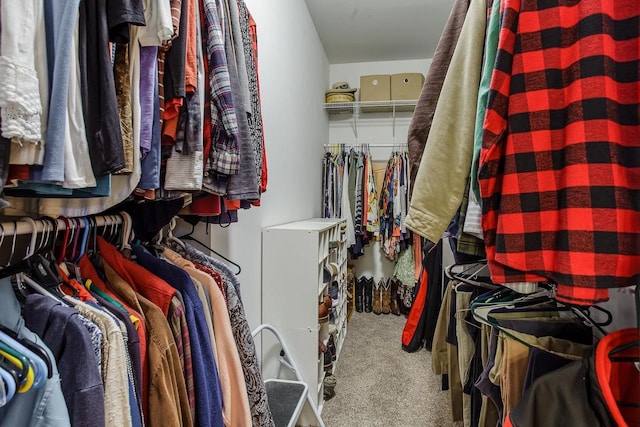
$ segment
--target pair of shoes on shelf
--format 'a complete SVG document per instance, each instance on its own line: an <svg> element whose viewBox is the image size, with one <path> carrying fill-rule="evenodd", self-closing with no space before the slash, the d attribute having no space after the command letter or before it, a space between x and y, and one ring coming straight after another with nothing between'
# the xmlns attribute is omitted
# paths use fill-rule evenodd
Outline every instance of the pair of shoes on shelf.
<svg viewBox="0 0 640 427"><path fill-rule="evenodd" d="M328 351L327 345L325 345L323 341L319 340L318 341L318 356Z"/></svg>
<svg viewBox="0 0 640 427"><path fill-rule="evenodd" d="M325 376L324 381L323 379L324 388L324 392L323 392L325 400L329 400L335 396L335 387L337 383L336 377L335 376L330 374L330 375Z"/></svg>
<svg viewBox="0 0 640 427"><path fill-rule="evenodd" d="M324 366L324 370L327 374L331 374L333 371L333 362L331 352L327 350L324 354L323 360Z"/></svg>
<svg viewBox="0 0 640 427"><path fill-rule="evenodd" d="M332 309L333 304L330 295L325 295L322 302L319 304L318 319L320 324L328 322Z"/></svg>
<svg viewBox="0 0 640 427"><path fill-rule="evenodd" d="M337 357L337 352L335 344L334 335L335 334L331 334L327 343L326 348L327 346L327 350L331 355L331 359L332 361L336 361Z"/></svg>

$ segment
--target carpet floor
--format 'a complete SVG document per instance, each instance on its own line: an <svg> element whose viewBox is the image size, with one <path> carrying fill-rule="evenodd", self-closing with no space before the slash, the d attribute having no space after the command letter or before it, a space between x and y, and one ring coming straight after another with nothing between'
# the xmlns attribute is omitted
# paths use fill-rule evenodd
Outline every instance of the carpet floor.
<svg viewBox="0 0 640 427"><path fill-rule="evenodd" d="M322 417L327 427L442 427L451 425L448 393L441 391L441 379L432 373L430 353L423 349L414 353L404 352L401 347L401 335L406 320L405 316L383 315L354 312L348 325L347 334L335 373L337 381L335 397L326 402L322 412Z"/></svg>

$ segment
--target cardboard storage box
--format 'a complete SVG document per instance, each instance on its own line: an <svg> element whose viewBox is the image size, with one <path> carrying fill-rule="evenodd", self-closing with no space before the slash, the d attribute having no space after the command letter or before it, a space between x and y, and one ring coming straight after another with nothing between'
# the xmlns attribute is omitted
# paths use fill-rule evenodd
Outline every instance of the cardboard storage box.
<svg viewBox="0 0 640 427"><path fill-rule="evenodd" d="M369 75L360 77L360 101L389 101L391 98L390 79L390 75Z"/></svg>
<svg viewBox="0 0 640 427"><path fill-rule="evenodd" d="M424 82L424 76L420 73L402 73L391 75L391 100L416 100L419 98Z"/></svg>
<svg viewBox="0 0 640 427"><path fill-rule="evenodd" d="M391 98L390 75L369 75L360 77L360 102L370 102L374 101L381 102L389 102ZM387 112L392 110L390 106L361 106L361 111L366 112Z"/></svg>

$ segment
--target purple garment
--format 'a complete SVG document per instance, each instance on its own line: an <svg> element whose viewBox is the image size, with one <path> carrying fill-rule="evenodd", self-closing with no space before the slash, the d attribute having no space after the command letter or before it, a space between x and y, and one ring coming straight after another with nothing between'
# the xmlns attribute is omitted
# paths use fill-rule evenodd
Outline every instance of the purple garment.
<svg viewBox="0 0 640 427"><path fill-rule="evenodd" d="M152 104L153 102L152 116L150 120L151 128L150 149L141 161L141 177L137 188L143 189L158 189L160 185L161 159L161 137L160 120L159 99L157 79L157 73L155 73L153 85L152 87L153 91Z"/></svg>
<svg viewBox="0 0 640 427"><path fill-rule="evenodd" d="M140 148L142 159L151 150L154 116L154 97L155 91L154 87L157 81L157 60L158 50L157 46L140 46L140 99L141 119L140 130Z"/></svg>

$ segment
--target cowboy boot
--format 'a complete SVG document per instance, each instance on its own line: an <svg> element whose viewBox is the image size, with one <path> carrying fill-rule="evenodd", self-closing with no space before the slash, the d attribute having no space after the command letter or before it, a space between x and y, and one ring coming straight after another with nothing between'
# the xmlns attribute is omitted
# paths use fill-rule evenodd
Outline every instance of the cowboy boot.
<svg viewBox="0 0 640 427"><path fill-rule="evenodd" d="M373 312L378 315L382 313L382 296L383 278L379 283L375 284L373 294Z"/></svg>
<svg viewBox="0 0 640 427"><path fill-rule="evenodd" d="M365 303L365 278L355 278L355 310L358 312L363 312Z"/></svg>
<svg viewBox="0 0 640 427"><path fill-rule="evenodd" d="M390 309L392 314L396 315L400 315L400 307L398 301L399 298L398 293L398 286L401 282L395 279L391 279L390 282L391 282Z"/></svg>
<svg viewBox="0 0 640 427"><path fill-rule="evenodd" d="M391 311L391 286L390 279L385 282L384 279L381 279L381 284L380 284L382 292L382 314L389 314Z"/></svg>
<svg viewBox="0 0 640 427"><path fill-rule="evenodd" d="M371 312L373 309L373 302L374 282L373 278L365 278L364 290L365 312Z"/></svg>

